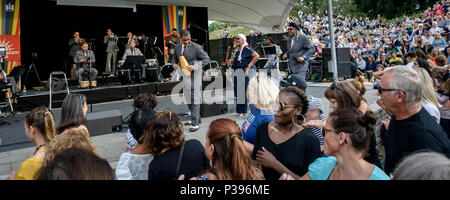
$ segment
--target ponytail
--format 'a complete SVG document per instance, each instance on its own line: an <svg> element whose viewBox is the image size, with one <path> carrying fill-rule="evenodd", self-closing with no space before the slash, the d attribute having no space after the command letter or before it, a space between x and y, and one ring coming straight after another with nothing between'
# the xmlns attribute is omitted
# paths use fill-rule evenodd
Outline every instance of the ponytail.
<svg viewBox="0 0 450 200"><path fill-rule="evenodd" d="M258 172L259 172L252 164L250 157L245 148L242 139L242 134L240 129L234 120L222 118L211 122L207 136L210 142L214 147L214 151L211 160L217 176L218 180L249 180L260 179Z"/></svg>
<svg viewBox="0 0 450 200"><path fill-rule="evenodd" d="M32 110L31 112L26 115L25 120L26 125L35 127L41 133L44 138L44 139L47 144L51 142L55 137L56 131L55 127L54 116L52 112L47 108L43 106L42 106Z"/></svg>
<svg viewBox="0 0 450 200"><path fill-rule="evenodd" d="M49 110L48 109L45 113L44 120L45 125L44 138L46 143L50 143L55 137L56 133L56 128L55 124L54 117L53 113Z"/></svg>
<svg viewBox="0 0 450 200"><path fill-rule="evenodd" d="M366 153L370 142L370 138L374 132L374 127L376 123L376 115L372 111L368 111L364 114L359 110L355 108L338 108L329 115L332 119L332 125L336 133L343 132L349 134L353 147L358 150Z"/></svg>

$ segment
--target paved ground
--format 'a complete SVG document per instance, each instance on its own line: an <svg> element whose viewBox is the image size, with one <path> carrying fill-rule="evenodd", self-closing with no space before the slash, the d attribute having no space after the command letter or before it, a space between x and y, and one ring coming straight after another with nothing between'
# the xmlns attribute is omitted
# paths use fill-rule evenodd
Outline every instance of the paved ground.
<svg viewBox="0 0 450 200"><path fill-rule="evenodd" d="M0 180L5 179L12 171L16 170L23 161L32 155L34 148L33 144L29 142L24 133L23 122L25 113L20 113L14 118L11 125L0 125L0 136L2 140L2 145L0 145ZM91 139L103 158L107 159L113 168L116 167L119 157L125 150L125 132L114 133L92 137ZM205 135L210 122L218 118L230 118L234 120L240 125L244 122L245 118L239 117L235 112L234 105L229 104L228 107L228 114L210 117L206 118L202 118L199 131L192 133L188 131L189 126L185 126L185 136L187 140L192 139L198 139L203 145L205 142ZM93 112L115 109L120 109L123 117L127 116L132 110L132 100L120 101L93 105ZM325 113L326 117L330 111L329 104L323 93L330 83L308 83L307 93L316 97L320 98L324 106ZM157 111L161 111L169 108L180 114L188 111L187 105L174 105L171 100L171 96L162 96L158 98L158 104ZM372 89L371 84L367 83L368 88L365 97L368 101L369 107L373 110L379 109L375 102L377 98L376 91ZM60 117L60 110L56 108L55 113L56 121L58 124ZM186 116L180 116L183 123L190 119Z"/></svg>

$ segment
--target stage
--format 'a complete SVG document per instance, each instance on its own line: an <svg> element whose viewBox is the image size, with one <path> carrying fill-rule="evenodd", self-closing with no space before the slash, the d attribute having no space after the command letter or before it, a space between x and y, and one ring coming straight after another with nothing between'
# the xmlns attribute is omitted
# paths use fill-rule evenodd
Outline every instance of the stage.
<svg viewBox="0 0 450 200"><path fill-rule="evenodd" d="M179 81L175 81L171 82L167 81L151 82L147 82L132 84L122 84L119 82L117 77L110 78L106 81L103 81L101 76L97 80L98 87L88 88L80 88L77 86L69 86L69 93L79 93L84 94L87 98L87 104L96 104L121 100L132 99L140 94L145 92L154 94L158 96L162 96L171 94L172 90L176 85L182 83ZM21 95L18 100L18 111L23 112L29 111L34 108L42 105L47 106L49 105L50 97L50 92L47 90L27 90L27 95ZM52 108L57 108L61 107L62 101L67 94L67 90L65 88L53 92ZM209 89L214 80L212 77L211 81L202 81L202 90L205 90L209 85ZM225 87L226 83L226 79L224 78L223 86Z"/></svg>

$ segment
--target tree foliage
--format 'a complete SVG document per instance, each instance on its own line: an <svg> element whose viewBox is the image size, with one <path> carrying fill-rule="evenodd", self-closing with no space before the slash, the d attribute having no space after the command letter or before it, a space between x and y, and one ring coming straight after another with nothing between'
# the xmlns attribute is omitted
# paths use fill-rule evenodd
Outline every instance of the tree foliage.
<svg viewBox="0 0 450 200"><path fill-rule="evenodd" d="M214 22L210 24L209 27L209 32L216 31L216 30L220 30L222 29L231 27L232 26L228 23L222 22Z"/></svg>
<svg viewBox="0 0 450 200"><path fill-rule="evenodd" d="M424 10L428 7L432 7L438 0L332 0L333 8L333 13L339 13L343 15L347 15L356 17L360 16L374 18L379 14L385 18L391 19L396 17L400 17L404 15L410 15ZM324 11L328 10L328 0L297 0L295 3L290 15L296 17L299 10L300 10L305 14L321 15Z"/></svg>

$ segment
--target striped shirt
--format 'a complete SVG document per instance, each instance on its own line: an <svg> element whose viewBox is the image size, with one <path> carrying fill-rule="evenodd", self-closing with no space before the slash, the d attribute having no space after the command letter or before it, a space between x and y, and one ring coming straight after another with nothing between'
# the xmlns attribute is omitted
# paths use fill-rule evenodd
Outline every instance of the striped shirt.
<svg viewBox="0 0 450 200"><path fill-rule="evenodd" d="M312 96L311 95L307 95L308 97L309 107L308 105L308 110L314 109L318 109L320 110L320 114L318 120L325 121L325 117L323 113L324 113L323 107L322 103L320 99ZM313 133L312 134L316 136L320 142L321 147L324 143L324 140L323 140L321 128L315 127L313 127L309 130Z"/></svg>

